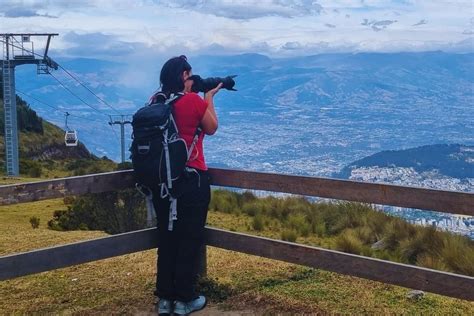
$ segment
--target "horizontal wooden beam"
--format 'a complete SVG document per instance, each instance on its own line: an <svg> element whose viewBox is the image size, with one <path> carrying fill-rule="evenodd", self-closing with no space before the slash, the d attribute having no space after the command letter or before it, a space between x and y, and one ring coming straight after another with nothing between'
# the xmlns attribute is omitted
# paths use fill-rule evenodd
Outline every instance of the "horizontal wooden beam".
<svg viewBox="0 0 474 316"><path fill-rule="evenodd" d="M413 187L325 178L311 177L222 169L209 168L213 185L288 193L367 203L433 210L448 213L469 215L474 216L474 193L447 191ZM126 170L99 174L82 176L27 183L0 186L0 205L13 204L88 193L96 193L131 188L135 183L132 170Z"/></svg>
<svg viewBox="0 0 474 316"><path fill-rule="evenodd" d="M15 254L0 257L0 281L18 277L52 270L108 258L145 250L157 247L157 235L156 228L135 231L96 239L36 250Z"/></svg>
<svg viewBox="0 0 474 316"><path fill-rule="evenodd" d="M135 182L131 171L127 170L125 171L120 171L96 174L72 177L25 183L0 186L0 205L5 205L28 202L64 197L70 195L79 195L89 193L97 193L132 188Z"/></svg>
<svg viewBox="0 0 474 316"><path fill-rule="evenodd" d="M371 258L315 247L308 246L211 228L206 228L206 235L207 245L258 256L312 267L344 274L444 295L474 301L474 278L467 276L444 272ZM157 247L157 241L158 235L155 229L146 229L108 237L66 245L0 257L0 280L4 280L31 274L121 255Z"/></svg>
<svg viewBox="0 0 474 316"><path fill-rule="evenodd" d="M210 169L211 176L213 185L280 192L359 202L431 210L448 213L469 215L474 216L474 193L447 191L413 187L335 179L267 173L222 169Z"/></svg>
<svg viewBox="0 0 474 316"><path fill-rule="evenodd" d="M311 267L386 283L430 292L452 297L474 301L474 278L472 277L387 261L316 247L307 246L298 244L221 230L214 228L208 231L208 245L234 251Z"/></svg>

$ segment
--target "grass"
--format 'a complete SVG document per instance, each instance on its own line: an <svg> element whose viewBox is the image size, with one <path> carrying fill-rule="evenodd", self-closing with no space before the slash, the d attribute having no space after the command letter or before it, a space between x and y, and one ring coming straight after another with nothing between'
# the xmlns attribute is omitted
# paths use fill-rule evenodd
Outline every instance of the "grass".
<svg viewBox="0 0 474 316"><path fill-rule="evenodd" d="M211 304L218 304L222 309L253 310L258 314L293 313L350 314L413 314L466 315L472 313L474 303L427 293L422 299L415 301L406 298L408 289L362 279L261 258L210 247L208 251L208 281L204 282L203 289L212 300ZM77 314L86 315L109 314L134 314L152 311L154 282L156 275L156 250L141 252L0 282L0 314ZM78 231L60 232L47 229L46 224L55 210L66 209L62 199L44 201L0 207L0 255L101 237L107 234L99 231ZM254 231L254 218L246 214L227 212L209 212L208 224L221 228L276 238L281 237L276 228L281 228L278 223L267 218L263 219L265 229ZM298 242L321 242L336 243L334 239L327 240L312 234L307 237L298 237ZM40 218L39 229L33 229L29 221L32 216ZM354 237L364 233L353 230L348 236Z"/></svg>
<svg viewBox="0 0 474 316"><path fill-rule="evenodd" d="M344 202L320 203L312 203L301 197L290 197L282 199L271 197L257 199L248 192L244 194L223 190L214 190L210 208L224 214L241 215L251 217L251 224L245 227L256 234L266 235L270 237L343 251L349 253L373 257L432 268L446 271L474 276L474 241L452 233L440 231L432 227L423 227L410 224L402 219L385 214L365 204ZM378 247L372 247L376 242Z"/></svg>

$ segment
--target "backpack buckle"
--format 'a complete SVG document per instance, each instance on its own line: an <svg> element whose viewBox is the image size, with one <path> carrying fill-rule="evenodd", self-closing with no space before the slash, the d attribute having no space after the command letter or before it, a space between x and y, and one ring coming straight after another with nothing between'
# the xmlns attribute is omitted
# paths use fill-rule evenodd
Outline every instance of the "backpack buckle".
<svg viewBox="0 0 474 316"><path fill-rule="evenodd" d="M146 145L137 145L137 147L138 153L144 155L144 154L148 154L148 153L150 149L150 144Z"/></svg>

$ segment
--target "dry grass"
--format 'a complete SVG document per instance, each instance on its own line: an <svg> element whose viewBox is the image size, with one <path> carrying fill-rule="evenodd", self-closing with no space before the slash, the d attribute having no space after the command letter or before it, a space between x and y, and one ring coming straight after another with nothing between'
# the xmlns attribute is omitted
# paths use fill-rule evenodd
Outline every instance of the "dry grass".
<svg viewBox="0 0 474 316"><path fill-rule="evenodd" d="M407 289L303 267L209 247L208 254L208 276L219 284L232 288L234 295L220 303L221 308L255 310L257 314L293 313L348 314L471 314L474 309L474 303L430 294L417 302L406 299ZM154 299L152 294L156 275L156 250L151 250L133 254L0 282L0 314L58 314L99 315L106 314L131 314L151 312ZM66 208L60 199L0 207L0 255L104 236L104 232L90 231L61 232L48 230L46 225L54 210ZM251 232L252 217L211 212L207 222L225 229ZM32 216L40 217L40 229L32 229L28 219ZM270 232L260 233L270 237L280 237Z"/></svg>

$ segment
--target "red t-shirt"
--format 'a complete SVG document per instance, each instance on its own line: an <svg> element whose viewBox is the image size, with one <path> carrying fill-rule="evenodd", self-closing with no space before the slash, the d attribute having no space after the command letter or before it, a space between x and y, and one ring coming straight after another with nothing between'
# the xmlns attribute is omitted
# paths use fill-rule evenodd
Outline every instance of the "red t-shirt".
<svg viewBox="0 0 474 316"><path fill-rule="evenodd" d="M208 103L195 93L187 93L174 103L174 110L173 115L180 135L186 142L189 150L192 143L196 130L200 123L207 109ZM202 170L207 170L203 152L203 144L204 132L201 133L186 166Z"/></svg>

